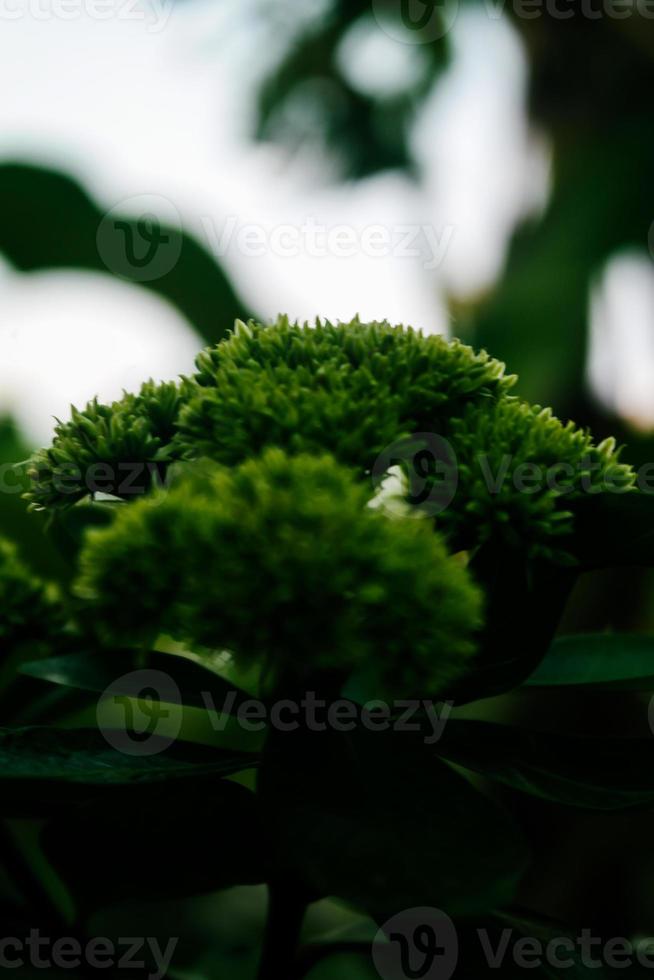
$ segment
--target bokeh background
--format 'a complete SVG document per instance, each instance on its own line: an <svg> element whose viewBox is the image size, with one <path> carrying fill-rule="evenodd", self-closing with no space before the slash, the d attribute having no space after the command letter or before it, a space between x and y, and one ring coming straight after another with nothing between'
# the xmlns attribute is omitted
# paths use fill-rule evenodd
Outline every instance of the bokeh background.
<svg viewBox="0 0 654 980"><path fill-rule="evenodd" d="M54 415L96 393L107 399L149 374L169 378L186 369L207 332L224 330L234 314L385 318L487 344L521 374L523 393L563 410L585 399L642 431L654 424L651 225L653 220L651 89L654 7L645 0L535 0L523 10L518 0L352 0L211 0L3 0L0 16L0 114L1 208L0 367L3 407L15 416L32 442L48 438ZM85 226L93 210L137 219L146 213L182 226L230 282L222 306L204 307L189 272L183 299L152 274L145 290L121 278ZM343 227L356 233L350 247L310 240L310 223L329 232ZM385 228L375 246L367 247L364 232Z"/></svg>
<svg viewBox="0 0 654 980"><path fill-rule="evenodd" d="M114 0L0 0L0 413L0 463L16 462L50 438L55 418L96 395L107 401L151 376L160 380L190 372L197 349L221 338L237 316L388 319L485 346L520 375L519 393L625 443L625 456L637 464L654 460L654 4L649 0ZM642 852L647 823L585 825L549 812L541 819L544 861L530 886L531 903L562 914L633 933L654 929L654 911L645 886L653 864ZM251 976L262 907L262 896L241 892L180 905L142 906L116 915L115 930L183 933L178 980ZM567 628L652 630L652 579L646 573L626 570L582 582L568 613ZM560 725L635 731L647 713L617 699L561 709ZM53 573L57 553L41 542L35 517L27 525L17 493L0 493L0 530L20 531L35 564ZM372 967L356 958L323 965L312 977L368 977ZM538 704L517 702L509 710L538 712ZM333 925L344 912L317 910ZM616 842L631 840L627 857Z"/></svg>

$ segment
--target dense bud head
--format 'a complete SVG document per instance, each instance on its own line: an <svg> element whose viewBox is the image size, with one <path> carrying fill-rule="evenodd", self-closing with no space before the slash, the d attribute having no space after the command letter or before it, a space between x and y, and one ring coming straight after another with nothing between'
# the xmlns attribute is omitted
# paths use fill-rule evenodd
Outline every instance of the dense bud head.
<svg viewBox="0 0 654 980"><path fill-rule="evenodd" d="M90 492L89 477L98 466L107 465L114 481L107 490L132 501L162 479L171 460L207 458L232 467L275 446L291 455L331 453L338 462L351 468L370 497L385 468L399 446L435 436L444 441L456 462L457 490L435 519L452 550L473 549L493 536L532 555L560 562L571 561L568 536L573 529L575 504L583 494L634 483L634 473L620 462L612 440L595 447L589 434L511 396L515 377L505 375L502 363L463 344L386 323L296 324L283 317L271 326L238 323L230 337L197 356L197 374L178 385L146 383L138 395L128 395L109 407L91 403L82 413L74 409L70 422L58 426L54 444L32 458L39 476L28 496L36 508L68 505ZM439 460L426 461L425 454L404 460L405 470L422 469L428 485ZM540 486L529 485L526 466L540 470Z"/></svg>
<svg viewBox="0 0 654 980"><path fill-rule="evenodd" d="M34 510L50 509L70 506L95 491L104 489L114 495L127 497L143 494L156 481L166 463L173 457L171 445L182 396L178 384L147 381L137 395L126 393L123 398L108 405L99 404L96 398L81 411L72 406L70 421L57 423L53 445L34 454L29 465L32 485L26 496Z"/></svg>
<svg viewBox="0 0 654 980"><path fill-rule="evenodd" d="M181 412L179 444L188 457L205 455L230 466L275 444L294 452L332 452L337 459L363 472L370 469L378 455L400 435L444 425L448 418L461 412L466 403L492 399L511 388L515 379L504 376L504 366L484 353L438 336L425 336L410 328L382 323L361 323L358 319L346 324L317 323L315 327L291 323L283 316L273 326L240 323L227 340L199 355L194 379L198 386Z"/></svg>
<svg viewBox="0 0 654 980"><path fill-rule="evenodd" d="M473 634L480 624L481 599L462 564L450 556L429 521L391 518L367 506L367 490L330 456L289 455L275 448L230 470L210 463L195 465L169 489L121 510L112 526L88 533L78 590L110 642L151 641L161 631L197 646L228 650L244 669L258 662L268 680L307 679L324 670L347 673L369 664L382 679L383 689L398 694L437 693L463 673L473 652Z"/></svg>
<svg viewBox="0 0 654 980"><path fill-rule="evenodd" d="M461 417L451 420L449 436L457 457L458 487L453 503L437 517L437 525L452 540L468 539L479 545L493 536L536 557L540 557L566 564L571 561L568 536L573 532L575 506L587 495L602 492L623 492L633 487L636 476L630 466L620 463L614 440L608 439L596 446L589 432L578 428L571 422L563 423L548 410L508 396L489 406L468 406Z"/></svg>
<svg viewBox="0 0 654 980"><path fill-rule="evenodd" d="M416 434L433 434L448 441L457 464L458 490L436 522L454 547L475 547L494 535L532 555L565 562L570 560L563 537L572 530L574 501L614 480L628 486L634 479L631 469L620 463L612 440L595 447L589 434L509 395L516 378L504 374L503 364L458 342L383 323L297 325L282 317L271 327L241 323L230 338L198 356L195 382L179 420L181 451L191 458L201 454L231 465L274 444L292 451L329 452L363 476L371 470L385 450ZM540 489L526 489L525 464L540 468ZM563 476L571 470L570 485L563 488Z"/></svg>

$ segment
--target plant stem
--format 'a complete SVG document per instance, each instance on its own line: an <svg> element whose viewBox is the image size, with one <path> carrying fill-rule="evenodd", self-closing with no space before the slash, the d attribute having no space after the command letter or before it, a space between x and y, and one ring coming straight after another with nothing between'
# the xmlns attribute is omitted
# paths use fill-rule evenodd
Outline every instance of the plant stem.
<svg viewBox="0 0 654 980"><path fill-rule="evenodd" d="M298 944L307 904L298 894L298 890L278 882L270 882L268 886L268 911L261 958L259 967L258 980L290 980L294 973Z"/></svg>

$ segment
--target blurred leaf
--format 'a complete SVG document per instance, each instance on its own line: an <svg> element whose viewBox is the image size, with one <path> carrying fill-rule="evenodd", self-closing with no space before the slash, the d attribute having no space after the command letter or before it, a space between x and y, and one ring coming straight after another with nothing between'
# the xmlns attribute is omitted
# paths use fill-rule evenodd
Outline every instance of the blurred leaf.
<svg viewBox="0 0 654 980"><path fill-rule="evenodd" d="M654 741L649 738L599 738L538 732L486 722L449 719L437 748L438 754L455 763L522 792L564 805L601 810L614 810L654 804Z"/></svg>
<svg viewBox="0 0 654 980"><path fill-rule="evenodd" d="M298 879L312 896L341 898L373 915L386 915L409 907L434 905L453 914L477 914L509 901L527 858L519 832L505 814L446 765L437 761L420 740L405 734L357 730L349 734L308 732L276 733L259 774L259 790L280 873Z"/></svg>
<svg viewBox="0 0 654 980"><path fill-rule="evenodd" d="M163 672L173 682L168 690L159 692L162 700L170 703L210 709L235 711L243 702L250 700L250 696L202 664L180 656L154 651L149 653L145 661L141 661L141 654L134 650L120 651L97 650L90 653L78 653L29 662L20 666L21 673L37 679L95 693L103 693L110 687L113 694L134 697L142 695L143 680L139 673L142 669Z"/></svg>
<svg viewBox="0 0 654 980"><path fill-rule="evenodd" d="M367 948L358 954L334 952L327 958L314 965L308 972L298 975L292 979L297 980L305 976L307 980L346 980L379 980L379 974L375 969L370 959L370 943Z"/></svg>
<svg viewBox="0 0 654 980"><path fill-rule="evenodd" d="M296 146L306 142L314 142L333 151L345 177L360 178L388 168L414 168L408 146L411 125L418 109L436 77L446 65L448 54L447 40L431 27L443 14L436 6L431 10L424 26L408 27L402 19L403 9L395 0L376 0L373 17L368 0L334 0L328 13L293 39L281 62L264 80L259 95L258 137L277 139ZM423 70L405 91L377 96L359 91L339 68L339 49L353 28L367 28L370 34L380 33L383 19L395 44L397 33L411 37L414 65L420 57L424 62ZM416 33L421 33L422 40L418 43Z"/></svg>
<svg viewBox="0 0 654 980"><path fill-rule="evenodd" d="M144 240L143 222L151 220L150 216L112 213L108 222L102 210L73 179L57 172L27 165L5 163L0 166L0 250L19 271L31 271L51 268L84 269L113 274L139 284L169 300L209 344L217 343L233 325L235 318L247 318L249 312L212 256L202 244L179 228L156 224L158 239L175 259L161 258L161 274L144 281L142 263L137 264L130 257L129 242ZM124 202L128 212L131 199ZM103 239L98 240L101 225Z"/></svg>
<svg viewBox="0 0 654 980"><path fill-rule="evenodd" d="M501 283L479 311L474 332L475 343L488 349L520 376L519 393L540 404L553 405L557 411L566 414L583 389L590 288L605 264L618 250L634 246L646 254L649 228L654 212L654 187L650 178L654 167L654 140L648 118L628 117L599 134L577 129L573 140L561 141L556 148L553 194L542 218L525 225L515 236Z"/></svg>
<svg viewBox="0 0 654 980"><path fill-rule="evenodd" d="M151 735L148 742L148 755L131 755L114 749L99 731L92 729L67 730L44 727L0 729L0 813L5 817L47 815L75 802L101 797L101 805L106 805L109 792L115 789L161 783L182 785L189 780L209 781L244 770L256 764L256 758L247 754L179 742L169 745L167 740ZM158 742L161 747L159 752L152 751Z"/></svg>
<svg viewBox="0 0 654 980"><path fill-rule="evenodd" d="M531 687L555 687L573 685L640 691L654 689L654 637L626 634L598 634L563 635L555 640L548 654L536 670L524 683Z"/></svg>
<svg viewBox="0 0 654 980"><path fill-rule="evenodd" d="M470 572L485 591L485 624L478 641L479 651L472 662L470 672L446 695L459 704L501 694L521 684L535 669L548 650L576 576L576 570L527 560L525 556L490 542L479 550L470 563Z"/></svg>
<svg viewBox="0 0 654 980"><path fill-rule="evenodd" d="M365 957L370 970L374 970L370 961L371 947L378 930L376 925L370 920L363 920L313 938L301 948L298 956L297 973L298 977L311 976L319 976L318 966L327 960L333 966L333 957L338 956L354 960L354 956Z"/></svg>

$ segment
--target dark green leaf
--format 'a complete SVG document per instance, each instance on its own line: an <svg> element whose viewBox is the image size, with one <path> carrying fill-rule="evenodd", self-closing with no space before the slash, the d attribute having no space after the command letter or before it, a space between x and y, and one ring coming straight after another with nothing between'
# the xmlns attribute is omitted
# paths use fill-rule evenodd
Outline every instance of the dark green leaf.
<svg viewBox="0 0 654 980"><path fill-rule="evenodd" d="M370 969L374 970L371 961L371 947L379 929L369 918L345 927L331 930L325 934L314 937L299 950L296 970L291 980L299 980L308 975L313 976L312 971L320 964L336 956L358 955L364 958Z"/></svg>
<svg viewBox="0 0 654 980"><path fill-rule="evenodd" d="M64 729L35 727L34 728L0 729L0 815L5 816L36 816L45 815L76 802L102 797L120 788L167 783L173 796L178 791L171 786L192 780L209 782L256 765L256 758L247 754L178 742L169 745L165 739L156 735L149 736L147 755L128 754L113 748L101 733L94 729ZM161 748L156 752L152 751L158 741Z"/></svg>
<svg viewBox="0 0 654 980"><path fill-rule="evenodd" d="M531 687L554 687L574 685L640 691L654 690L654 637L631 634L578 634L558 637L545 658L533 674L524 683Z"/></svg>
<svg viewBox="0 0 654 980"><path fill-rule="evenodd" d="M518 791L564 805L601 810L614 810L654 804L654 740L647 738L594 738L538 732L487 722L450 719L437 746L439 755L466 768L498 781Z"/></svg>
<svg viewBox="0 0 654 980"><path fill-rule="evenodd" d="M317 960L307 972L301 963L298 972L292 974L289 980L334 980L337 976L339 980L379 980L379 973L375 968L371 960L370 951L370 943L366 948L356 952L335 949L331 951L325 949L323 957Z"/></svg>
<svg viewBox="0 0 654 980"><path fill-rule="evenodd" d="M57 684L96 693L102 693L111 687L112 694L137 697L142 693L142 680L138 672L143 668L168 675L171 683L160 697L167 702L229 713L251 697L246 693L199 663L179 656L154 651L149 654L145 664L136 663L136 651L97 651L89 654L72 654L30 662L21 667L21 672L31 677Z"/></svg>
<svg viewBox="0 0 654 980"><path fill-rule="evenodd" d="M90 269L135 282L171 301L209 344L218 342L239 318L247 319L249 313L213 257L200 243L177 227L162 225L158 228L160 242L176 258L171 263L164 254L159 261L161 266L144 279L142 265L130 262L127 243L130 238L143 248L140 225L144 216L112 213L112 220L106 222L103 211L76 182L61 173L32 166L6 163L0 166L0 250L14 266L23 271L50 268Z"/></svg>
<svg viewBox="0 0 654 980"><path fill-rule="evenodd" d="M549 565L544 562L530 562L523 556L491 541L479 550L470 564L471 573L483 588L486 598L485 623L479 639L479 651L473 662L469 674L446 696L459 704L501 694L523 683L547 652L576 576L576 570Z"/></svg>

